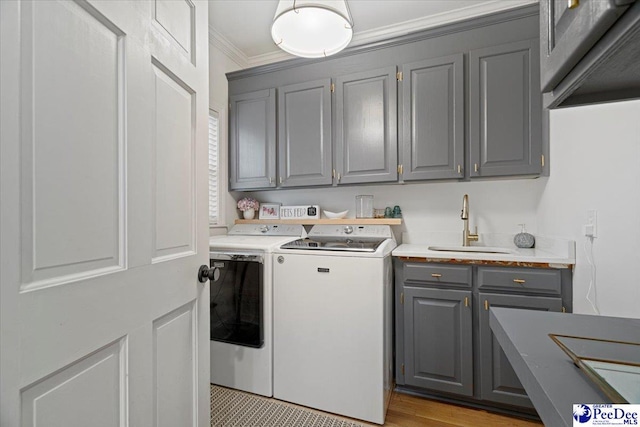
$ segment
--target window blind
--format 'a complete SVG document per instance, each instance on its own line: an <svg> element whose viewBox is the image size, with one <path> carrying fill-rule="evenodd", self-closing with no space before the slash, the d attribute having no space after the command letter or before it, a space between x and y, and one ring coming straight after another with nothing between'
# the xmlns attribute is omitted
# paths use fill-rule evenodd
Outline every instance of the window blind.
<svg viewBox="0 0 640 427"><path fill-rule="evenodd" d="M208 159L209 175L209 220L210 224L218 224L219 208L218 175L219 167L218 169L219 123L218 113L214 111L210 110L209 115L208 129L209 151Z"/></svg>

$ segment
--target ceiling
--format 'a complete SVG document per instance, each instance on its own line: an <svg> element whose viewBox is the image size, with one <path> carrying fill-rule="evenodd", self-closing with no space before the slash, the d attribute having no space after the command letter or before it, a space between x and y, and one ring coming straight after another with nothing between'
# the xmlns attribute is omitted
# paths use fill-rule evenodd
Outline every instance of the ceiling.
<svg viewBox="0 0 640 427"><path fill-rule="evenodd" d="M375 41L455 21L534 3L539 0L348 0L354 23L354 35L351 45L357 45ZM211 39L244 67L264 64L292 57L276 47L271 38L270 29L277 5L279 0L209 0L209 25Z"/></svg>

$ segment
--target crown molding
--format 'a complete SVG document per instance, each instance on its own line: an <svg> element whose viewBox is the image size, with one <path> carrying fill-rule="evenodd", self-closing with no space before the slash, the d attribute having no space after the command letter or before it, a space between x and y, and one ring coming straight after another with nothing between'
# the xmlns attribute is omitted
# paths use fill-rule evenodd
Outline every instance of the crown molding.
<svg viewBox="0 0 640 427"><path fill-rule="evenodd" d="M469 6L465 8L455 10L416 19L357 33L355 33L350 46L356 46L394 38L411 33L423 30L483 16L529 5L538 3L538 0L512 0L508 1L500 0L495 0L490 2Z"/></svg>
<svg viewBox="0 0 640 427"><path fill-rule="evenodd" d="M296 57L282 50L276 51L254 56L248 58L248 67L254 67L264 65L296 58Z"/></svg>
<svg viewBox="0 0 640 427"><path fill-rule="evenodd" d="M250 58L239 49L231 42L214 28L210 26L208 27L209 33L209 43L219 49L242 69L254 66L250 62Z"/></svg>

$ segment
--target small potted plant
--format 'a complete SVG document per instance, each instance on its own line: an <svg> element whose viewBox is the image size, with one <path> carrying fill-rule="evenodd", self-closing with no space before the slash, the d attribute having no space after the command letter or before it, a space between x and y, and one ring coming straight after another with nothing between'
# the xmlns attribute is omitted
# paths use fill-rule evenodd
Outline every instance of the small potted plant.
<svg viewBox="0 0 640 427"><path fill-rule="evenodd" d="M255 215L256 210L259 209L259 202L255 199L248 197L246 197L239 200L237 204L238 209L242 211L244 219L253 219Z"/></svg>

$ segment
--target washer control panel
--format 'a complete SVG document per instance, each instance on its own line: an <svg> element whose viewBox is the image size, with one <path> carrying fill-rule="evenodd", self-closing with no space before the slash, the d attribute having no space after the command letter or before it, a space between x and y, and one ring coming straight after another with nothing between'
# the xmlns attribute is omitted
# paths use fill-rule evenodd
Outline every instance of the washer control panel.
<svg viewBox="0 0 640 427"><path fill-rule="evenodd" d="M228 235L244 235L283 236L304 236L304 225L284 224L236 224L229 230Z"/></svg>
<svg viewBox="0 0 640 427"><path fill-rule="evenodd" d="M361 237L393 238L393 234L390 226L386 225L340 225L320 224L313 226L309 233L309 237L338 237L342 236Z"/></svg>

